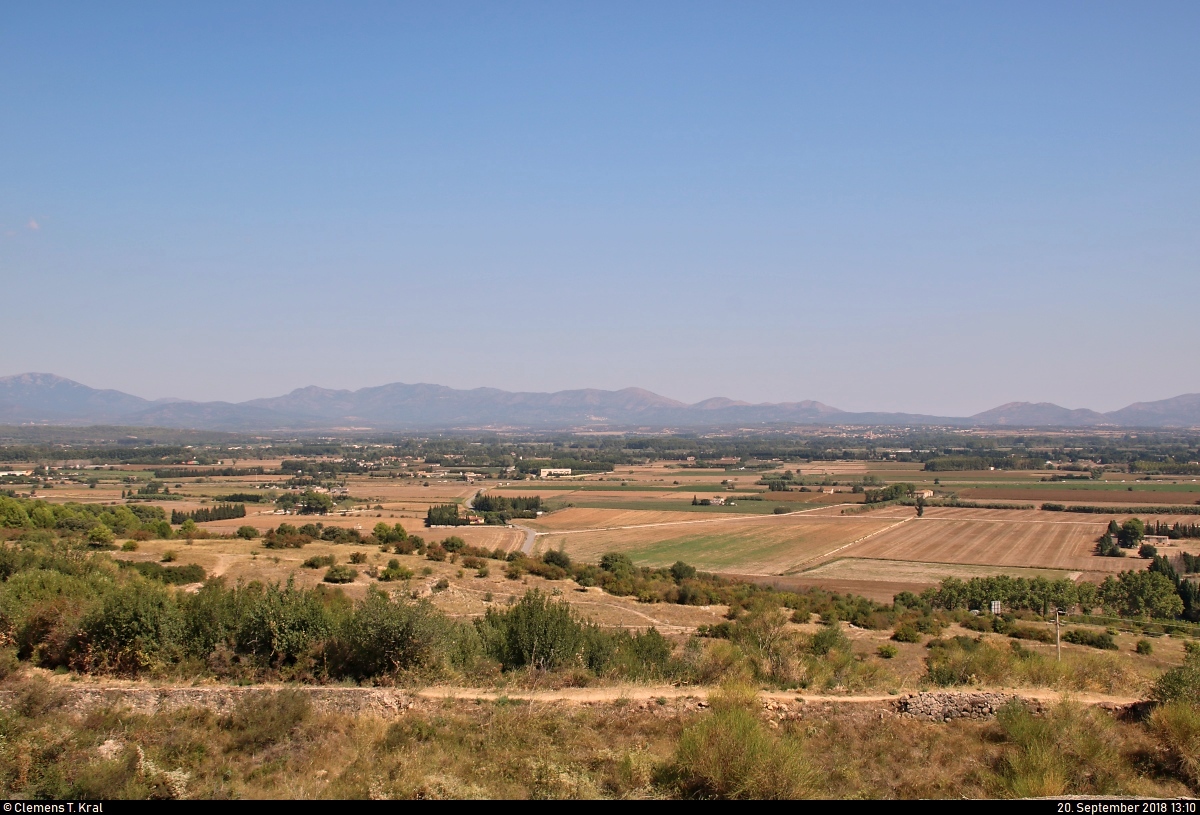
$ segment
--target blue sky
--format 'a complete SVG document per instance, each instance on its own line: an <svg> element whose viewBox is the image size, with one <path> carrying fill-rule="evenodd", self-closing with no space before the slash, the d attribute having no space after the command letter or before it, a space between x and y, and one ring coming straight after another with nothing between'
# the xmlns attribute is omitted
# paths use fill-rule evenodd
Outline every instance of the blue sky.
<svg viewBox="0 0 1200 815"><path fill-rule="evenodd" d="M1014 399L1105 409L1200 389L1200 261L1200 6L1195 3L607 3L205 4L10 4L0 14L0 271L3 288L1 375L41 370L150 397L250 399L309 384L352 388L398 381L535 390L636 385L690 402L718 394L760 402L814 398L842 408L968 414Z"/></svg>

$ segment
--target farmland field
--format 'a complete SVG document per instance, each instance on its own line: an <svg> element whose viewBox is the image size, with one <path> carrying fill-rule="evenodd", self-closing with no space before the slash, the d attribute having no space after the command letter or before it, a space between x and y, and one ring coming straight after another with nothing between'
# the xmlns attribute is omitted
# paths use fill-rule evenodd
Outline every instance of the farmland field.
<svg viewBox="0 0 1200 815"><path fill-rule="evenodd" d="M1046 569L988 566L889 560L851 557L831 560L797 575L808 578L824 578L832 580L851 580L881 582L897 581L932 585L947 577L964 579L1001 575L1031 578L1041 577L1048 580L1077 578L1080 573Z"/></svg>
<svg viewBox="0 0 1200 815"><path fill-rule="evenodd" d="M867 536L886 529L897 521L888 519L827 517L795 515L740 519L712 523L659 525L624 529L551 533L538 538L538 550L562 548L575 559L595 560L608 551L625 551L638 565L663 566L681 560L707 571L743 571L761 574L778 574Z"/></svg>
<svg viewBox="0 0 1200 815"><path fill-rule="evenodd" d="M511 552L531 544L534 554L561 548L577 560L594 562L607 551L625 551L638 565L663 566L682 560L702 570L856 592L886 600L896 591L924 588L947 576L966 577L987 574L1070 576L1093 581L1123 570L1146 568L1142 558L1099 558L1092 551L1109 520L1129 517L1121 505L1192 504L1200 494L1200 484L1189 479L1045 481L1054 471L927 472L915 463L832 461L789 466L804 479L788 491L770 492L762 481L768 470L704 469L669 463L633 466L567 480L469 480L439 471L412 478L382 478L353 473L342 480L353 499L326 516L301 518L277 513L271 497L286 487L279 475L224 477L204 474L170 480L171 498L151 501L167 511L201 509L232 493L261 491L267 501L246 503L246 517L201 523L210 533L229 535L245 524L263 532L284 522L349 527L367 537L377 522L402 523L410 532L434 539L454 534L477 546ZM887 483L908 482L967 500L1112 505L1112 515L932 506L918 519L912 506L862 507L863 493L850 491L868 475ZM254 545L210 540L176 548L182 560L193 560L234 580L276 580L295 572L306 582L317 579L312 571L299 569L296 553L254 553ZM434 504L465 503L481 488L505 496L540 496L548 511L537 518L514 522L521 527L465 526L451 530L425 530L425 511ZM96 486L67 482L38 492L46 500L121 503L124 484L150 478L150 468L134 466L101 471ZM454 584L466 614L478 612L477 588L495 581L472 582L470 576ZM1200 550L1200 540L1172 544L1165 553ZM693 506L692 498L733 500L733 506ZM1196 523L1197 516L1154 516L1154 521Z"/></svg>
<svg viewBox="0 0 1200 815"><path fill-rule="evenodd" d="M864 542L850 553L857 557L929 562L1001 566L1014 568L1033 567L1080 571L1115 572L1131 568L1128 558L1096 558L1092 553L1096 540L1103 532L1107 521L1095 520L1035 522L1031 521L967 520L945 517L926 517L912 521Z"/></svg>

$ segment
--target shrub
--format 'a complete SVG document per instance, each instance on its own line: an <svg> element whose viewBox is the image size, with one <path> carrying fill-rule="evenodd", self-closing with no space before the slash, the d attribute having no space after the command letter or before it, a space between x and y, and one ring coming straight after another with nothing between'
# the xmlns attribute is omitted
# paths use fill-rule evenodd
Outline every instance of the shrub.
<svg viewBox="0 0 1200 815"><path fill-rule="evenodd" d="M167 660L178 647L181 624L179 610L172 597L164 587L139 581L112 589L105 597L101 606L84 617L74 663L84 669L136 674L156 666Z"/></svg>
<svg viewBox="0 0 1200 815"><path fill-rule="evenodd" d="M388 561L387 568L381 572L378 579L382 581L387 582L398 580L408 580L413 577L413 573L410 569L403 567L397 559L392 559Z"/></svg>
<svg viewBox="0 0 1200 815"><path fill-rule="evenodd" d="M801 751L801 745L790 736L780 736L769 731L755 711L753 694L741 690L725 690L712 698L712 710L685 729L680 738L674 761L674 769L684 793L689 796L725 799L796 799L811 793L813 786L813 774Z"/></svg>
<svg viewBox="0 0 1200 815"><path fill-rule="evenodd" d="M891 638L897 642L912 643L919 643L921 640L921 634L913 624L909 623L903 623L894 630Z"/></svg>
<svg viewBox="0 0 1200 815"><path fill-rule="evenodd" d="M364 552L356 551L351 553L350 558L350 563L355 564L365 564L367 561L367 556Z"/></svg>
<svg viewBox="0 0 1200 815"><path fill-rule="evenodd" d="M126 562L121 563L122 568L131 569L150 579L173 585L183 585L201 582L206 578L205 570L197 564L190 564L178 566L163 566L157 563L147 561L139 562Z"/></svg>
<svg viewBox="0 0 1200 815"><path fill-rule="evenodd" d="M1182 665L1168 670L1161 675L1153 686L1152 697L1162 703L1181 701L1196 704L1200 703L1200 656L1189 654Z"/></svg>
<svg viewBox="0 0 1200 815"><path fill-rule="evenodd" d="M98 524L90 528L87 534L87 540L90 545L101 548L106 548L112 545L115 536L112 530L103 524Z"/></svg>
<svg viewBox="0 0 1200 815"><path fill-rule="evenodd" d="M342 654L342 672L362 678L432 666L444 652L448 625L447 618L426 601L411 603L394 600L378 588L371 588L364 599L347 618L338 634L337 641Z"/></svg>
<svg viewBox="0 0 1200 815"><path fill-rule="evenodd" d="M322 556L312 556L303 561L301 565L305 568L316 569L333 566L336 562L335 556L331 555L326 555Z"/></svg>
<svg viewBox="0 0 1200 815"><path fill-rule="evenodd" d="M314 642L327 636L331 627L330 614L316 593L296 589L290 579L283 589L277 584L269 586L259 595L246 598L247 607L241 616L236 633L236 643L239 650L267 658L276 664L296 662Z"/></svg>
<svg viewBox="0 0 1200 815"><path fill-rule="evenodd" d="M885 643L880 645L877 650L877 655L883 659L891 659L898 655L899 650L896 646L889 643Z"/></svg>
<svg viewBox="0 0 1200 815"><path fill-rule="evenodd" d="M565 603L555 601L534 589L503 613L491 608L476 624L485 648L506 669L528 666L539 669L552 669L560 667L578 658L584 644L586 624L580 621L574 611Z"/></svg>
<svg viewBox="0 0 1200 815"><path fill-rule="evenodd" d="M1083 645L1104 650L1117 650L1117 646L1112 635L1107 632L1096 632L1085 629L1071 629L1062 635L1063 641L1074 644Z"/></svg>
<svg viewBox="0 0 1200 815"><path fill-rule="evenodd" d="M1048 629L1026 625L1013 625L1006 628L1006 634L1013 639L1030 640L1045 643L1051 643L1055 641L1054 633Z"/></svg>
<svg viewBox="0 0 1200 815"><path fill-rule="evenodd" d="M236 532L237 537L246 540L252 540L259 537L259 532L255 527L248 525L241 525Z"/></svg>
<svg viewBox="0 0 1200 815"><path fill-rule="evenodd" d="M550 565L557 566L565 570L571 568L571 559L565 552L553 550L549 550L542 555L543 562Z"/></svg>
<svg viewBox="0 0 1200 815"><path fill-rule="evenodd" d="M676 561L670 568L671 577L678 583L682 583L683 581L696 578L697 572L696 568L682 561Z"/></svg>
<svg viewBox="0 0 1200 815"><path fill-rule="evenodd" d="M122 551L129 552L137 551L139 547L137 541L133 540L127 540L122 544L121 549Z"/></svg>
<svg viewBox="0 0 1200 815"><path fill-rule="evenodd" d="M809 652L818 656L825 656L833 649L846 650L849 646L849 642L837 624L820 627L822 628L810 638L808 645Z"/></svg>
<svg viewBox="0 0 1200 815"><path fill-rule="evenodd" d="M166 563L170 563L175 561L177 557L176 553L172 550L165 550L160 559L160 562Z"/></svg>
<svg viewBox="0 0 1200 815"><path fill-rule="evenodd" d="M333 584L344 584L353 582L358 577L358 571L347 565L334 565L327 570L322 581Z"/></svg>
<svg viewBox="0 0 1200 815"><path fill-rule="evenodd" d="M1153 646L1149 639L1138 639L1135 648L1136 653L1144 655L1151 655L1153 652Z"/></svg>

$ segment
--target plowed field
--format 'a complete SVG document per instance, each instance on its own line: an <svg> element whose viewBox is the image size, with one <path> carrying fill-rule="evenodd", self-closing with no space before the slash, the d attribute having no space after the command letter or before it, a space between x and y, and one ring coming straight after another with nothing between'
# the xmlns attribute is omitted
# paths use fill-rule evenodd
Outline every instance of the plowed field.
<svg viewBox="0 0 1200 815"><path fill-rule="evenodd" d="M932 517L917 519L869 539L845 554L857 557L929 562L1060 569L1071 571L1117 572L1140 566L1139 561L1126 558L1103 558L1092 555L1096 539L1103 533L1107 520L1100 520L1101 515L1094 520L1074 519L1052 522L963 520Z"/></svg>

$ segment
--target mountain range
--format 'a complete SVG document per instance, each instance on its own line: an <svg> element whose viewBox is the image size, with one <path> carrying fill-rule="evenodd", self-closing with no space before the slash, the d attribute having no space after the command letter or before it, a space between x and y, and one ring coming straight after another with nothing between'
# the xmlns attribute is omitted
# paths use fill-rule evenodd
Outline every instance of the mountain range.
<svg viewBox="0 0 1200 815"><path fill-rule="evenodd" d="M236 431L355 429L394 430L508 428L550 429L616 427L684 428L689 427L753 426L762 424L890 426L1127 427L1164 428L1200 427L1200 394L1188 394L1153 402L1138 402L1108 414L1084 409L1072 410L1048 403L1012 402L967 418L915 414L847 412L815 401L755 404L717 397L689 405L636 387L613 391L586 389L550 393L512 392L491 388L460 390L438 385L396 383L352 391L305 387L285 395L242 402L200 402L175 399L147 400L115 390L95 389L52 374L28 373L0 378L0 424L115 425Z"/></svg>

